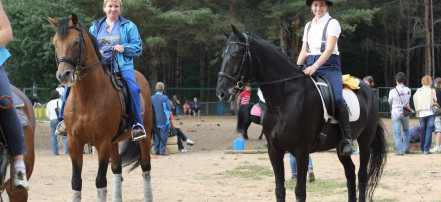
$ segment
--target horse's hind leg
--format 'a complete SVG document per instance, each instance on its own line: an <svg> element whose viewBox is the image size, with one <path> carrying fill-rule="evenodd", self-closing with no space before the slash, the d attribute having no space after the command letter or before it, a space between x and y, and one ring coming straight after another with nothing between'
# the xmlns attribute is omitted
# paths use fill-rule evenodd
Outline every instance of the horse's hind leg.
<svg viewBox="0 0 441 202"><path fill-rule="evenodd" d="M368 146L368 144L360 144L360 140L358 140L359 144L360 154L360 165L358 173L359 191L359 201L361 202L365 202L366 200L366 193L368 181L368 172L367 172L369 160L370 160L370 150Z"/></svg>
<svg viewBox="0 0 441 202"><path fill-rule="evenodd" d="M262 140L262 137L264 133L262 128L262 131L259 137L259 140Z"/></svg>
<svg viewBox="0 0 441 202"><path fill-rule="evenodd" d="M107 196L107 182L106 175L108 168L110 156L110 147L111 147L109 143L104 143L102 144L97 146L98 154L98 159L99 163L98 172L96 179L96 183L98 199L98 202L106 202Z"/></svg>
<svg viewBox="0 0 441 202"><path fill-rule="evenodd" d="M144 185L144 201L147 202L152 202L153 200L152 188L150 172L151 170L150 154L151 146L150 148L151 136L149 135L148 134L148 138L141 140L143 141L138 141L140 142L141 156L141 166L143 173L142 173Z"/></svg>
<svg viewBox="0 0 441 202"><path fill-rule="evenodd" d="M111 145L111 156L110 154L111 162L111 169L114 175L113 176L113 196L112 201L115 202L121 202L122 200L122 163L121 158L118 151L118 144L116 143Z"/></svg>
<svg viewBox="0 0 441 202"><path fill-rule="evenodd" d="M339 154L338 157L340 161L344 167L346 179L347 179L348 199L349 202L356 202L356 184L355 167L350 156L343 156Z"/></svg>
<svg viewBox="0 0 441 202"><path fill-rule="evenodd" d="M277 151L269 144L271 144L269 141L268 148L268 152L271 163L275 174L276 188L276 194L277 202L284 202L285 200L286 194L286 190L284 184L284 176L285 178L284 171L284 165L283 161L284 153L286 152L281 151Z"/></svg>

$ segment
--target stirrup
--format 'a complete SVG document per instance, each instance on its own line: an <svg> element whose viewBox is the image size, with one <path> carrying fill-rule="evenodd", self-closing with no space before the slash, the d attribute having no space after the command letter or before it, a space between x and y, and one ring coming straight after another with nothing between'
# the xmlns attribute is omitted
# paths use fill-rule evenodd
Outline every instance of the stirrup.
<svg viewBox="0 0 441 202"><path fill-rule="evenodd" d="M132 135L132 141L138 141L138 140L146 138L147 136L144 128L141 124L137 123L136 124L132 126L131 137ZM142 127L140 129L136 129L134 128L138 126ZM139 134L140 133L142 134Z"/></svg>
<svg viewBox="0 0 441 202"><path fill-rule="evenodd" d="M56 127L55 134L60 136L65 137L67 136L67 131L65 125L64 120L63 120L59 122Z"/></svg>
<svg viewBox="0 0 441 202"><path fill-rule="evenodd" d="M352 154L354 151L352 144L352 140L350 139L342 139L340 142L339 146L340 154L340 155L344 156L348 156L352 155ZM343 151L344 147L347 147L349 145L351 149L350 150L350 151L345 152Z"/></svg>

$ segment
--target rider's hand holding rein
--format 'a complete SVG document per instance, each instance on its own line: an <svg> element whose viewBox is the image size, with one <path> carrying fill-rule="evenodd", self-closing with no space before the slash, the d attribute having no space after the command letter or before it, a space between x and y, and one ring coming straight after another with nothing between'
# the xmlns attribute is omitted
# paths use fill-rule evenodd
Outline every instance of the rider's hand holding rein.
<svg viewBox="0 0 441 202"><path fill-rule="evenodd" d="M335 46L337 43L338 38L334 36L331 36L327 38L326 44L326 48L319 58L312 66L309 66L302 72L306 75L310 76L314 74L329 58L331 56ZM301 53L300 53L297 61L297 65L301 66L305 60L307 56L306 46L306 42L303 42Z"/></svg>
<svg viewBox="0 0 441 202"><path fill-rule="evenodd" d="M113 46L113 50L120 52L118 53L123 53L124 51L124 47L121 45L115 45L117 46Z"/></svg>

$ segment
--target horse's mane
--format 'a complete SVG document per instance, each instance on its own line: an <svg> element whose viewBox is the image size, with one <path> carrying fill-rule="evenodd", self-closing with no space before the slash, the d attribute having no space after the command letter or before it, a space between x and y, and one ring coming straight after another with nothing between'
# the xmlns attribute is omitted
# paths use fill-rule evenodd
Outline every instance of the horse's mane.
<svg viewBox="0 0 441 202"><path fill-rule="evenodd" d="M69 22L70 20L69 16L58 21L58 23L57 34L60 39L64 39L67 35L70 28ZM100 52L99 53L99 48L96 37L91 34L88 30L83 24L79 22L79 26L86 31L90 39L96 54L98 56L99 60L102 60L102 56Z"/></svg>
<svg viewBox="0 0 441 202"><path fill-rule="evenodd" d="M265 40L261 38L257 35L253 33L251 34L246 33L251 36L252 36L252 38L263 45L275 50L275 52L279 54L282 57L289 61L293 60L285 53L284 53L280 47L274 45L266 40ZM297 67L298 66L294 63L291 64L295 67Z"/></svg>

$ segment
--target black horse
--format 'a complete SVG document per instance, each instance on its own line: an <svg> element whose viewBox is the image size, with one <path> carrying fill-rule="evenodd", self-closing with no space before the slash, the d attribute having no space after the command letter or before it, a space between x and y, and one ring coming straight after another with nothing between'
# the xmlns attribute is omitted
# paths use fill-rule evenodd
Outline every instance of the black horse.
<svg viewBox="0 0 441 202"><path fill-rule="evenodd" d="M263 121L263 128L265 136L268 141L268 152L275 175L277 201L285 201L284 173L284 165L283 160L286 150L296 157L298 176L295 191L297 201L306 201L306 180L308 160L308 155L312 149L318 136L325 124L321 100L315 86L310 77L304 75L298 66L292 63L288 57L272 44L255 36L241 33L233 26L233 34L224 33L227 38L227 45L222 57L223 61L217 84L217 96L223 101L230 101L248 79L254 78L265 98L266 104L266 112ZM379 115L377 99L368 85L361 81L360 89L354 91L360 103L360 115L358 120L351 123L352 137L358 141L360 152L360 164L358 174L359 201L365 201L367 194L372 201L374 191L381 177L386 160L386 142L384 136L384 129ZM338 150L336 155L344 167L348 192L348 201L357 201L355 167L350 156L342 156ZM323 151L336 148L341 140L341 132L338 124L330 124L326 132L327 136L326 140L318 151Z"/></svg>
<svg viewBox="0 0 441 202"><path fill-rule="evenodd" d="M261 125L261 118L260 116L256 116L251 114L251 109L253 108L254 104L245 104L247 105L242 105L239 109L238 113L237 128L237 132L242 133L243 137L245 140L249 139L247 132L248 129L251 123L255 123L256 124ZM263 128L262 131L259 137L259 140L262 140L263 132Z"/></svg>

